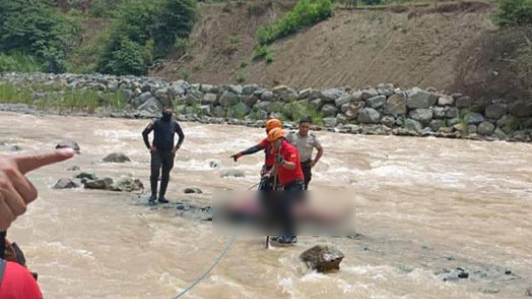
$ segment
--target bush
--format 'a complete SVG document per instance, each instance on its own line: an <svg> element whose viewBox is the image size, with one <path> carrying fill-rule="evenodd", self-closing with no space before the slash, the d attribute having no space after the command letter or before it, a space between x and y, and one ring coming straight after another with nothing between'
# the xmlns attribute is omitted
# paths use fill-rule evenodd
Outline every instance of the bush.
<svg viewBox="0 0 532 299"><path fill-rule="evenodd" d="M269 26L260 28L257 33L257 42L261 45L267 45L278 39L289 35L296 32L300 28L318 23L319 22L326 19L332 15L332 4L330 0L319 0L311 2L310 0L300 0L291 11L287 13L281 18Z"/></svg>
<svg viewBox="0 0 532 299"><path fill-rule="evenodd" d="M152 61L165 56L170 48L175 46L177 40L188 37L195 19L195 0L155 0L153 1L142 1L124 4L120 6L117 19L112 26L110 39L100 56L97 69L102 73L115 74L124 74L145 75ZM122 61L116 62L112 61L118 57ZM133 67L124 63L133 62Z"/></svg>
<svg viewBox="0 0 532 299"><path fill-rule="evenodd" d="M299 0L292 10L288 12L281 18L268 26L259 28L256 37L257 43L253 57L255 59L265 58L267 62L272 62L274 59L272 53L266 46L278 39L285 37L296 32L303 27L313 25L321 21L326 19L332 15L332 4L331 0L318 0L314 1L308 0Z"/></svg>
<svg viewBox="0 0 532 299"><path fill-rule="evenodd" d="M66 70L66 61L71 51L80 44L79 34L80 24L74 20L68 18L54 7L50 1L46 0L39 1L25 0L0 0L0 52L9 53L16 51L21 53L25 56L32 56L38 59L43 67L43 71L58 73Z"/></svg>
<svg viewBox="0 0 532 299"><path fill-rule="evenodd" d="M9 71L16 72L37 72L42 70L42 66L36 58L32 56L24 54L20 52L14 52L9 55L0 53L0 73Z"/></svg>
<svg viewBox="0 0 532 299"><path fill-rule="evenodd" d="M509 26L532 25L532 0L499 0L499 9L494 15L495 22L500 25Z"/></svg>

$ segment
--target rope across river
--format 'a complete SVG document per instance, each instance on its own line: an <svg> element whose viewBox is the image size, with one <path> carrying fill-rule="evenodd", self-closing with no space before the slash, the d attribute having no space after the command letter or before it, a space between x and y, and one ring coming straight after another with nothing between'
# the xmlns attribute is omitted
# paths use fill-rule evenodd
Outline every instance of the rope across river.
<svg viewBox="0 0 532 299"><path fill-rule="evenodd" d="M206 271L195 279L193 283L192 283L186 288L180 292L180 293L170 299L176 299L181 297L184 295L193 288L200 282L207 277L207 276L216 266L225 255L228 251L233 243L237 240L237 235L235 235L231 237L231 238L227 243L225 247L212 264ZM247 189L251 190L260 184L258 183Z"/></svg>

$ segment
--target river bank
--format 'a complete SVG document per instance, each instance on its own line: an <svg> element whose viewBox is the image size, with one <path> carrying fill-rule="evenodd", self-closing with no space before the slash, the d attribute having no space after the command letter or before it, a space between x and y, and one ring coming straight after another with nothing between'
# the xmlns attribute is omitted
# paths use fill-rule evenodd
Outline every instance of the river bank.
<svg viewBox="0 0 532 299"><path fill-rule="evenodd" d="M194 121L207 124L227 124L260 127L270 112L284 121L288 128L293 127L302 116L311 116L314 122L313 129L352 134L385 135L455 138L492 141L497 140L528 142L532 141L532 105L522 102L507 103L502 99L481 102L461 94L446 95L433 89L423 90L418 88L402 89L389 84L381 84L375 87L353 88L348 87L319 89L311 88L300 90L281 85L269 90L256 84L215 86L207 84L191 84L182 80L171 82L156 78L107 76L99 75L4 74L0 80L0 110L36 114L42 113L81 116L89 115L120 118L150 118L159 116L163 106L174 106L180 121Z"/></svg>

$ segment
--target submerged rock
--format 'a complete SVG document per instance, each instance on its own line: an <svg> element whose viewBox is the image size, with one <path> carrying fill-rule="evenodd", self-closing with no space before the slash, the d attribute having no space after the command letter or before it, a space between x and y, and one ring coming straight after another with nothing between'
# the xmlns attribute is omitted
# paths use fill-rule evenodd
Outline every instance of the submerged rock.
<svg viewBox="0 0 532 299"><path fill-rule="evenodd" d="M78 188L79 186L77 183L70 179L66 178L60 178L52 188L55 189L65 189Z"/></svg>
<svg viewBox="0 0 532 299"><path fill-rule="evenodd" d="M114 153L110 154L103 159L104 162L111 163L118 163L131 162L131 161L129 157L123 153Z"/></svg>
<svg viewBox="0 0 532 299"><path fill-rule="evenodd" d="M317 245L307 250L300 255L300 259L310 268L319 272L326 272L332 270L338 270L341 268L339 266L344 257L344 254L335 248L325 245Z"/></svg>
<svg viewBox="0 0 532 299"><path fill-rule="evenodd" d="M130 192L140 190L144 190L144 186L142 182L138 179L137 179L130 177L122 177L115 183L111 186L110 186L109 190L114 191Z"/></svg>
<svg viewBox="0 0 532 299"><path fill-rule="evenodd" d="M193 187L189 188L185 188L184 190L184 193L188 194L193 193L201 194L204 192L201 189Z"/></svg>
<svg viewBox="0 0 532 299"><path fill-rule="evenodd" d="M88 189L109 190L113 184L113 179L111 178L103 178L105 179L100 179L88 181L84 183L84 187L87 189Z"/></svg>
<svg viewBox="0 0 532 299"><path fill-rule="evenodd" d="M244 177L245 175L243 171L235 169L229 169L231 170L226 170L222 172L221 171L220 177L224 178L225 177Z"/></svg>

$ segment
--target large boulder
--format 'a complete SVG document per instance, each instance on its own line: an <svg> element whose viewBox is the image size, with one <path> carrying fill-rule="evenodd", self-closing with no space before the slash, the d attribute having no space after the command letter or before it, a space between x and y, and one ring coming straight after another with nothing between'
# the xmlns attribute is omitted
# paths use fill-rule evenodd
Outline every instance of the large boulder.
<svg viewBox="0 0 532 299"><path fill-rule="evenodd" d="M407 97L407 104L408 108L413 109L430 108L428 107L434 106L439 97L433 93L427 92L418 88L414 88L408 92Z"/></svg>
<svg viewBox="0 0 532 299"><path fill-rule="evenodd" d="M492 104L487 106L485 110L485 116L489 119L494 119L498 120L499 119L506 114L507 110L506 106L507 105L495 103L497 104Z"/></svg>
<svg viewBox="0 0 532 299"><path fill-rule="evenodd" d="M511 115L506 115L497 121L497 127L502 130L505 134L510 134L510 133L518 128L518 119Z"/></svg>
<svg viewBox="0 0 532 299"><path fill-rule="evenodd" d="M509 110L510 114L516 117L528 117L532 116L532 103L526 103L522 101L520 101L513 104L509 107Z"/></svg>
<svg viewBox="0 0 532 299"><path fill-rule="evenodd" d="M495 129L495 125L489 122L482 122L479 126L478 124L477 132L479 135L488 136L492 134Z"/></svg>
<svg viewBox="0 0 532 299"><path fill-rule="evenodd" d="M397 117L401 115L405 115L407 111L407 103L406 98L404 95L400 94L394 94L388 98L386 106L386 110L387 114Z"/></svg>
<svg viewBox="0 0 532 299"><path fill-rule="evenodd" d="M417 109L409 111L409 117L420 122L424 125L428 125L432 119L433 117L433 113L431 109L430 109L420 108L422 109Z"/></svg>
<svg viewBox="0 0 532 299"><path fill-rule="evenodd" d="M358 98L365 101L365 100L378 96L379 94L377 90L373 88L367 88L369 89L364 89L356 93Z"/></svg>
<svg viewBox="0 0 532 299"><path fill-rule="evenodd" d="M272 91L267 90L262 93L261 92L260 99L263 101L269 101L267 102L273 101L275 100L275 96Z"/></svg>
<svg viewBox="0 0 532 299"><path fill-rule="evenodd" d="M151 92L148 91L141 94L137 97L134 99L132 103L134 107L138 107L145 103L146 101L152 97L153 97L151 93Z"/></svg>
<svg viewBox="0 0 532 299"><path fill-rule="evenodd" d="M256 84L249 84L244 86L243 85L242 94L245 95L253 95L255 91L259 89L259 86Z"/></svg>
<svg viewBox="0 0 532 299"><path fill-rule="evenodd" d="M338 111L338 109L335 105L331 104L326 104L321 108L321 112L324 118L325 117L331 117L335 116Z"/></svg>
<svg viewBox="0 0 532 299"><path fill-rule="evenodd" d="M468 124L478 125L483 122L485 121L485 119L483 115L479 113L475 112L468 114Z"/></svg>
<svg viewBox="0 0 532 299"><path fill-rule="evenodd" d="M433 114L433 118L437 119L441 119L445 118L446 110L446 109L447 108L443 107L436 106L432 108Z"/></svg>
<svg viewBox="0 0 532 299"><path fill-rule="evenodd" d="M252 95L245 95L247 96L242 96L242 100L248 107L252 107L256 104L259 99L256 97Z"/></svg>
<svg viewBox="0 0 532 299"><path fill-rule="evenodd" d="M452 106L454 104L454 100L452 96L448 96L447 95L439 97L438 101L438 105L441 106Z"/></svg>
<svg viewBox="0 0 532 299"><path fill-rule="evenodd" d="M140 111L145 111L154 114L159 114L162 110L163 107L162 106L161 102L154 97L150 97L145 103L138 107L139 112Z"/></svg>
<svg viewBox="0 0 532 299"><path fill-rule="evenodd" d="M243 87L240 85L229 85L228 87L229 91L237 95L241 95L243 91Z"/></svg>
<svg viewBox="0 0 532 299"><path fill-rule="evenodd" d="M380 96L373 97L366 100L367 105L371 108L376 109L377 109L385 105L386 101L386 96L382 95L378 95Z"/></svg>
<svg viewBox="0 0 532 299"><path fill-rule="evenodd" d="M435 132L439 131L440 128L445 126L445 121L444 121L440 119L434 119L436 120L432 120L429 124L429 127Z"/></svg>
<svg viewBox="0 0 532 299"><path fill-rule="evenodd" d="M323 123L325 127L335 127L338 123L337 117L326 117L324 118L323 119Z"/></svg>
<svg viewBox="0 0 532 299"><path fill-rule="evenodd" d="M404 125L405 129L406 129L410 131L420 132L423 128L422 124L420 122L413 119L406 119Z"/></svg>
<svg viewBox="0 0 532 299"><path fill-rule="evenodd" d="M345 256L342 252L335 248L330 246L322 245L317 245L300 254L300 258L310 269L315 270L319 272L327 272L333 270L340 270L340 264Z"/></svg>
<svg viewBox="0 0 532 299"><path fill-rule="evenodd" d="M120 163L131 162L130 158L126 155L123 153L118 152L116 153L112 153L107 156L104 159L103 157L103 162L114 163Z"/></svg>
<svg viewBox="0 0 532 299"><path fill-rule="evenodd" d="M450 107L446 110L445 115L445 117L448 118L457 118L459 113L457 108L455 107Z"/></svg>
<svg viewBox="0 0 532 299"><path fill-rule="evenodd" d="M322 91L321 94L322 94L321 98L326 102L333 102L337 99L346 94L345 93L345 92L340 89L336 88L330 88L332 89L327 89Z"/></svg>
<svg viewBox="0 0 532 299"><path fill-rule="evenodd" d="M394 126L395 122L395 118L391 116L384 116L381 120L381 122L382 124L388 126L386 127L392 128Z"/></svg>
<svg viewBox="0 0 532 299"><path fill-rule="evenodd" d="M364 108L365 104L365 102L361 101L357 102L356 102L349 104L347 111L346 110L345 114L349 121L357 118L360 111L360 110Z"/></svg>
<svg viewBox="0 0 532 299"><path fill-rule="evenodd" d="M231 117L236 118L242 118L248 114L249 114L251 110L247 105L242 102L240 102L235 105L231 107Z"/></svg>
<svg viewBox="0 0 532 299"><path fill-rule="evenodd" d="M217 103L218 98L217 94L211 93L205 93L203 97L203 101L201 101L205 104L208 104L213 105Z"/></svg>
<svg viewBox="0 0 532 299"><path fill-rule="evenodd" d="M275 95L282 101L288 102L289 101L297 99L299 95L297 91L295 89L288 87L284 85L276 86L273 90L274 95Z"/></svg>
<svg viewBox="0 0 532 299"><path fill-rule="evenodd" d="M363 108L358 114L357 120L361 123L376 124L380 123L380 113L374 109L372 108Z"/></svg>
<svg viewBox="0 0 532 299"><path fill-rule="evenodd" d="M344 105L349 104L352 100L352 95L346 94L336 99L335 102L336 107L340 108Z"/></svg>
<svg viewBox="0 0 532 299"><path fill-rule="evenodd" d="M219 101L220 105L224 107L231 106L237 104L239 101L239 96L236 94L229 91L226 91L220 96Z"/></svg>

